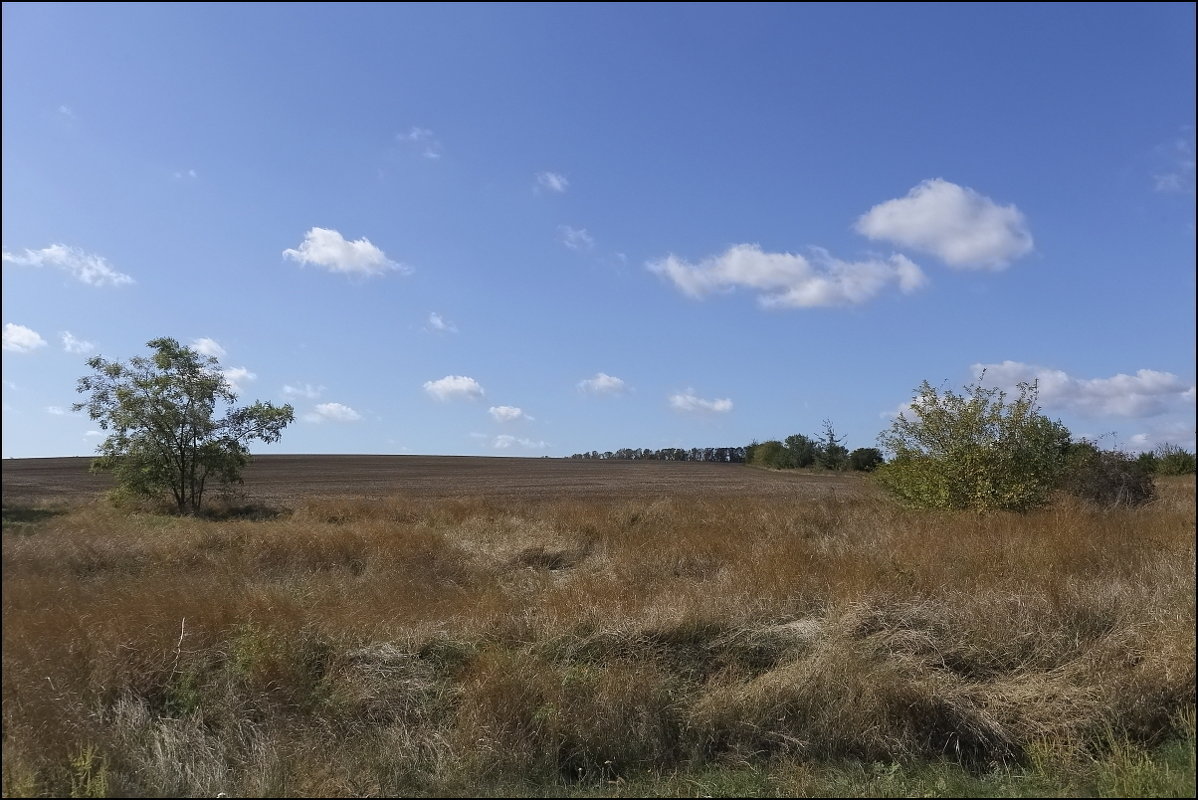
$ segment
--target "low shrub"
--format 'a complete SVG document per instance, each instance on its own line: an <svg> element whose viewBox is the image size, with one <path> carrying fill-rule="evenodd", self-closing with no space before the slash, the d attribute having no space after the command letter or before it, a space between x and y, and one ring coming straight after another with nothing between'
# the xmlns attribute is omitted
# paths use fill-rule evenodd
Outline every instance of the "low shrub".
<svg viewBox="0 0 1198 800"><path fill-rule="evenodd" d="M1144 505L1155 497L1155 483L1152 475L1141 460L1122 452L1100 450L1091 442L1083 441L1071 445L1068 451L1066 466L1062 479L1062 488L1070 494L1104 508Z"/></svg>
<svg viewBox="0 0 1198 800"><path fill-rule="evenodd" d="M1153 454L1156 460L1156 470L1157 474L1169 476L1195 474L1196 470L1196 457L1195 453L1175 445L1165 444L1158 448Z"/></svg>

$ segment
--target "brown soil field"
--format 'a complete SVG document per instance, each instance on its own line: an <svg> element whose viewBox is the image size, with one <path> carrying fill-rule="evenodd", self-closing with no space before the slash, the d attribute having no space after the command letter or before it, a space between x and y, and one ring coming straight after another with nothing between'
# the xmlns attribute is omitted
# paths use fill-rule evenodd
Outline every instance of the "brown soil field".
<svg viewBox="0 0 1198 800"><path fill-rule="evenodd" d="M857 493L864 488L863 476L850 474L825 474L800 471L775 472L734 464L683 462L434 456L339 455L266 455L256 457L244 473L243 498L253 502L288 505L303 499L326 496L387 497L391 496L520 498L533 500L735 496L742 497L834 497ZM89 473L90 457L34 459L7 459L2 462L3 500L6 505L70 504L95 498L113 486L110 475Z"/></svg>

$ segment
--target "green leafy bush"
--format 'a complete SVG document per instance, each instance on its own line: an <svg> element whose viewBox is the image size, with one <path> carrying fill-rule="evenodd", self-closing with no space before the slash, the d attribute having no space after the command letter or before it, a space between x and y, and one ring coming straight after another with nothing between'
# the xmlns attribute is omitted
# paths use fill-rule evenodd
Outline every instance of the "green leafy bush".
<svg viewBox="0 0 1198 800"><path fill-rule="evenodd" d="M750 464L778 469L791 467L789 452L782 443L775 439L753 445L749 460Z"/></svg>
<svg viewBox="0 0 1198 800"><path fill-rule="evenodd" d="M966 384L965 393L941 392L924 380L907 410L897 416L890 429L879 436L879 442L894 458L876 470L877 479L893 496L909 506L927 508L1024 511L1047 503L1061 476L1070 435L1064 425L1039 413L1036 382L1018 384L1019 398L1009 401L1003 389Z"/></svg>
<svg viewBox="0 0 1198 800"><path fill-rule="evenodd" d="M873 471L884 463L884 459L881 451L875 448L857 448L849 454L849 464L851 469L857 471Z"/></svg>
<svg viewBox="0 0 1198 800"><path fill-rule="evenodd" d="M1153 454L1156 460L1156 472L1164 476L1194 474L1196 470L1196 454L1173 444L1163 444Z"/></svg>

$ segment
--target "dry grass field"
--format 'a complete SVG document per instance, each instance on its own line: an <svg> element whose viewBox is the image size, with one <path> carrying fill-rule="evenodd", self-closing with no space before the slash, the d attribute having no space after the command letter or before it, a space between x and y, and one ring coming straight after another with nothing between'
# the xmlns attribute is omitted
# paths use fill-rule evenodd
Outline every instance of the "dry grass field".
<svg viewBox="0 0 1198 800"><path fill-rule="evenodd" d="M79 458L3 462L3 787L5 796L145 796L642 795L966 794L1140 794L1192 794L1195 685L1195 511L1193 478L1161 480L1159 498L1146 508L1097 511L1067 500L1027 515L912 511L896 507L859 476L766 472L737 465L465 458L278 456L260 458L247 473L242 512L197 519L115 509L99 499L106 486Z"/></svg>

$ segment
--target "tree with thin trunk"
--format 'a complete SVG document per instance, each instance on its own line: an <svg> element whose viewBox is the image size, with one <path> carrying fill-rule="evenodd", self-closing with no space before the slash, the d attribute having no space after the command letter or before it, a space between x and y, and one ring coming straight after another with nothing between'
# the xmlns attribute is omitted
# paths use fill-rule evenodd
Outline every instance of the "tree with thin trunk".
<svg viewBox="0 0 1198 800"><path fill-rule="evenodd" d="M294 420L293 406L259 402L243 407L233 406L237 399L216 358L203 355L171 338L158 338L147 343L153 355L133 357L126 363L96 356L86 361L93 373L78 379L77 390L90 398L73 406L73 411L85 410L109 435L98 447L93 469L113 472L119 487L135 495L153 498L170 496L179 514L196 513L201 509L206 488L213 482L223 486L241 482L241 474L250 457L248 443L256 440L272 444L280 438L283 429Z"/></svg>

